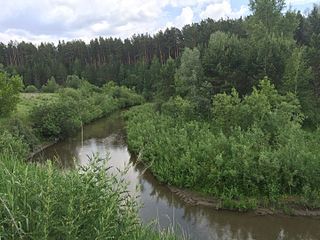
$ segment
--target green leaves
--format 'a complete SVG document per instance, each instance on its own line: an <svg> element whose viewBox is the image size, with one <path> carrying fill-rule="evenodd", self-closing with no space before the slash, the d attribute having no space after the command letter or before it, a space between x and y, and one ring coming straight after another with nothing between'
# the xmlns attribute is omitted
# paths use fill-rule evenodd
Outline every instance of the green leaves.
<svg viewBox="0 0 320 240"><path fill-rule="evenodd" d="M19 94L22 89L23 85L22 80L20 76L12 76L10 77L7 73L3 72L0 71L0 117L4 117L9 116L12 111L14 111L19 100Z"/></svg>
<svg viewBox="0 0 320 240"><path fill-rule="evenodd" d="M295 195L304 199L306 205L314 207L314 198L320 191L319 159L320 155L319 148L320 140L317 134L310 134L301 129L302 116L299 102L294 94L280 95L268 79L263 79L251 94L241 99L235 89L231 94L219 94L214 97L212 112L213 119L208 122L202 120L195 121L188 117L191 102L179 98L171 99L162 105L162 114L157 113L152 105L143 105L131 110L127 114L128 121L127 128L129 149L142 154L142 160L151 170L160 181L181 187L195 189L220 198L225 207L241 209L256 207L260 199L267 199L269 204L275 203L284 195ZM304 189L306 185L311 188ZM313 197L308 200L309 195Z"/></svg>
<svg viewBox="0 0 320 240"><path fill-rule="evenodd" d="M119 177L110 172L106 159L101 160L96 157L92 158L89 165L79 170L60 171L50 162L40 165L26 163L16 155L0 151L0 217L1 221L0 234L0 239L85 239L117 239L121 240L138 239L176 239L174 236L161 231L157 233L149 227L143 227L138 216L138 205L135 198L128 193L126 183Z"/></svg>

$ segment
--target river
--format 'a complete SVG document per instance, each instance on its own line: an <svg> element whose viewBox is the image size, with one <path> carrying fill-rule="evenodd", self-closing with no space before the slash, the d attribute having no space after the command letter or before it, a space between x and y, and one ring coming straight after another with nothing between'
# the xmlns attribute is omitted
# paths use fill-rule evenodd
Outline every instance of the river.
<svg viewBox="0 0 320 240"><path fill-rule="evenodd" d="M240 213L228 211L218 211L211 208L199 206L190 206L182 201L165 186L161 184L154 178L150 172L145 170L143 164L131 164L137 161L133 159L127 149L125 129L125 123L119 112L109 117L94 122L84 127L83 131L76 136L60 142L48 148L36 157L38 158L47 159L57 158L62 167L67 168L72 168L77 164L84 165L88 163L88 157L98 153L100 157L105 157L109 154L110 160L109 164L115 168L123 169L128 166L128 172L125 178L130 182L129 189L139 195L138 199L141 203L140 215L143 222L148 223L154 219L158 219L157 227L162 228L174 225L178 234L186 234L192 239L210 240L215 239L260 239L264 240L277 239L320 239L320 220L306 217L272 216L258 216L251 213Z"/></svg>

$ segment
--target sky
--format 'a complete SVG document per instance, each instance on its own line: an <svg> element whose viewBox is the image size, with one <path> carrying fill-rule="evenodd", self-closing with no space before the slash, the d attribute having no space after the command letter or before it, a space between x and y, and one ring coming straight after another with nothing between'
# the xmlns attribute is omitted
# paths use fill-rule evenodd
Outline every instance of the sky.
<svg viewBox="0 0 320 240"><path fill-rule="evenodd" d="M0 42L6 43L11 40L16 41L25 41L37 44L41 42L51 42L56 43L60 40L70 40L81 39L87 42L96 37L109 37L130 38L133 34L144 33L153 34L168 27L175 27L182 28L184 25L210 18L217 20L224 18L236 18L250 14L248 6L249 0L0 0L1 11L0 18ZM304 11L312 9L313 3L319 3L319 0L287 0L287 6L291 6L294 9Z"/></svg>

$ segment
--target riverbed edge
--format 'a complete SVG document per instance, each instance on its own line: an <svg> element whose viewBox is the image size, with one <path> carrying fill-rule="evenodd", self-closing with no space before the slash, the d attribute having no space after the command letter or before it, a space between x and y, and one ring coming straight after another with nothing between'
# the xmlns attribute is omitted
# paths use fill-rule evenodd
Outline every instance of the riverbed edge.
<svg viewBox="0 0 320 240"><path fill-rule="evenodd" d="M281 207L271 207L265 206L261 207L261 201L259 207L259 200L258 203L258 207L253 209L243 209L241 210L224 207L222 201L217 198L212 196L208 196L198 191L184 188L180 188L169 184L164 182L159 181L150 168L147 168L155 179L160 182L163 186L167 187L170 191L181 199L185 203L191 206L201 206L211 208L218 211L229 211L243 213L252 213L258 216L281 216L304 217L309 217L313 218L320 219L320 209L311 209L303 208L302 205L286 203L282 203ZM134 151L128 146L129 153L137 156L139 164L141 164L145 166L142 158L142 154L138 154Z"/></svg>
<svg viewBox="0 0 320 240"><path fill-rule="evenodd" d="M312 210L307 209L289 208L289 210L275 209L264 207L259 207L253 210L239 211L233 209L225 208L221 205L221 201L218 199L213 197L203 196L201 193L185 189L180 188L166 184L165 184L172 193L176 195L184 202L189 205L194 206L202 206L212 208L216 210L231 211L235 212L252 213L256 215L263 216L271 215L274 216L282 216L305 217L309 217L320 218L320 209Z"/></svg>

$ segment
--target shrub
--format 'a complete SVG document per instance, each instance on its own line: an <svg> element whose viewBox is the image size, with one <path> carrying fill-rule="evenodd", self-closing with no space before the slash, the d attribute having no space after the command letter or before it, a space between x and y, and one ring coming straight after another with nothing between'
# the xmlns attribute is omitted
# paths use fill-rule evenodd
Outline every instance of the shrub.
<svg viewBox="0 0 320 240"><path fill-rule="evenodd" d="M51 77L47 82L46 84L42 86L42 92L47 93L53 93L57 92L60 87L56 82L54 77Z"/></svg>
<svg viewBox="0 0 320 240"><path fill-rule="evenodd" d="M30 126L20 119L16 117L11 117L6 125L6 129L14 136L19 139L20 139L28 146L28 150L34 150L35 147L39 144L39 140L35 134L33 130Z"/></svg>
<svg viewBox="0 0 320 240"><path fill-rule="evenodd" d="M63 138L71 135L75 133L77 129L81 128L81 118L78 103L72 100L66 100L62 101L56 101L43 104L36 106L33 110L31 117L33 126L40 134L42 136L46 138Z"/></svg>
<svg viewBox="0 0 320 240"><path fill-rule="evenodd" d="M27 155L29 150L27 144L22 140L18 137L14 136L10 133L7 131L3 131L5 132L0 132L0 153L5 154L6 154L20 158L25 158Z"/></svg>
<svg viewBox="0 0 320 240"><path fill-rule="evenodd" d="M7 73L3 72L0 72L0 117L5 117L9 115L12 111L14 111L19 100L19 94L22 87L23 86L21 77L19 76L12 76L10 77Z"/></svg>
<svg viewBox="0 0 320 240"><path fill-rule="evenodd" d="M67 78L66 83L66 87L77 89L81 88L81 87L83 84L84 80L79 78L77 75L68 75Z"/></svg>
<svg viewBox="0 0 320 240"><path fill-rule="evenodd" d="M107 94L112 96L113 98L117 99L120 108L127 108L133 106L138 105L144 102L144 98L140 95L137 94L133 91L123 86L116 86L113 82L109 82L109 83L104 85L103 88L103 92Z"/></svg>
<svg viewBox="0 0 320 240"><path fill-rule="evenodd" d="M187 119L191 119L194 118L195 114L195 105L193 104L188 100L185 100L179 96L177 97L168 99L170 100L163 104L162 104L161 108L161 112L170 116L177 118Z"/></svg>
<svg viewBox="0 0 320 240"><path fill-rule="evenodd" d="M48 101L37 106L32 110L31 119L33 126L40 134L43 138L62 138L74 134L81 126L83 124L90 122L95 119L105 116L116 110L139 104L143 101L142 97L124 87L113 87L99 91L90 84L85 84L79 89L65 88L60 91L57 100ZM119 95L116 94L117 90L119 90Z"/></svg>
<svg viewBox="0 0 320 240"><path fill-rule="evenodd" d="M160 181L181 187L192 188L220 198L227 206L241 209L254 206L258 199L267 199L270 203L277 204L281 197L287 195L296 196L298 202L302 199L308 207L318 206L315 199L320 200L320 173L320 151L317 147L320 143L319 132L313 133L305 132L301 127L302 117L299 104L293 95L280 96L271 84L263 80L259 89L254 89L252 94L240 99L235 91L232 95L220 94L216 96L213 111L214 119L210 122L190 120L181 117L180 111L171 100L162 106L171 114L159 114L152 105L145 105L134 108L126 114L127 122L128 145L130 150L142 154L142 159ZM169 106L177 110L176 116Z"/></svg>
<svg viewBox="0 0 320 240"><path fill-rule="evenodd" d="M38 91L38 90L34 85L30 85L26 87L24 91L24 92L29 93L37 93Z"/></svg>
<svg viewBox="0 0 320 240"><path fill-rule="evenodd" d="M117 176L111 174L105 161L93 160L90 165L78 171L74 170L63 172L57 169L49 162L45 166L29 165L20 161L16 156L7 155L0 152L0 205L1 203L0 214L1 223L0 234L0 239L123 239L178 239L164 232L156 233L147 228L143 227L138 217L138 208L134 198L128 193L126 184Z"/></svg>

